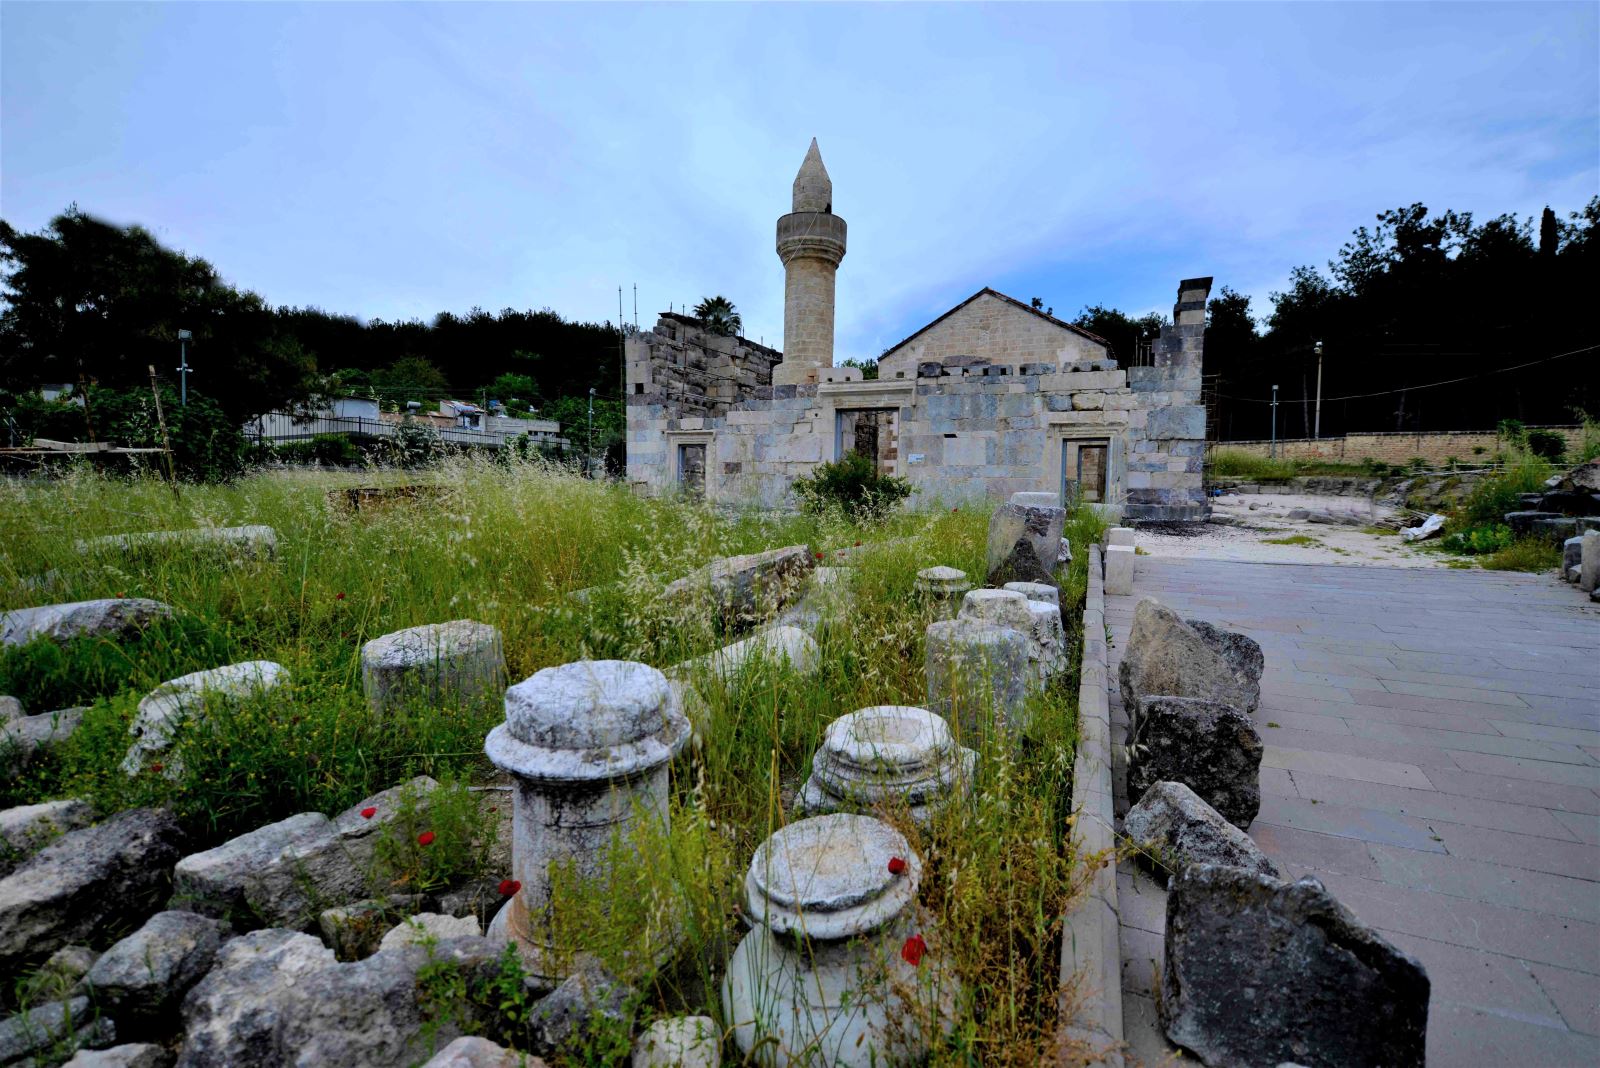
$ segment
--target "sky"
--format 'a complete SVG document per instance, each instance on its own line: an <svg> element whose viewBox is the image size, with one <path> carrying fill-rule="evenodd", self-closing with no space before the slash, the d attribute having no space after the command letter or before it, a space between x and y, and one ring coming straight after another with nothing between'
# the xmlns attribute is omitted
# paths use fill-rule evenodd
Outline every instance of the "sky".
<svg viewBox="0 0 1600 1068"><path fill-rule="evenodd" d="M614 322L622 285L626 317L650 326L655 312L723 293L741 309L747 335L781 347L783 276L773 237L810 138L817 137L850 238L837 278L836 360L872 357L986 285L1071 315L1088 304L1170 313L1179 279L1204 274L1252 296L1258 317L1298 264L1325 264L1351 232L1382 210L1416 202L1483 216L1578 211L1600 186L1600 4L1434 4L528 4L144 4L0 3L0 218L30 231L70 205L120 223L137 223L275 304L313 306L366 319L428 319L441 310L551 307L568 318Z"/></svg>

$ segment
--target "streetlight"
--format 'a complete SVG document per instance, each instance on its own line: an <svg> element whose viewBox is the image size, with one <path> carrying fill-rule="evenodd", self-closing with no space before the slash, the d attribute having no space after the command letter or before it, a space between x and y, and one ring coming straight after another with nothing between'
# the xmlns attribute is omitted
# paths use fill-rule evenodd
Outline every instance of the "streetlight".
<svg viewBox="0 0 1600 1068"><path fill-rule="evenodd" d="M186 406L187 398L187 375L191 370L186 361L186 342L193 338L192 332L187 329L178 329L177 334L180 345L180 366L176 369L180 374L180 402L182 406Z"/></svg>
<svg viewBox="0 0 1600 1068"><path fill-rule="evenodd" d="M1315 416L1313 438L1320 438L1320 414L1322 387L1322 368L1323 342L1319 340L1315 342L1314 349L1317 359L1318 372L1317 377Z"/></svg>
<svg viewBox="0 0 1600 1068"><path fill-rule="evenodd" d="M1272 388L1271 413L1271 436L1270 455L1272 459L1276 459L1276 414L1278 406L1278 385L1273 383Z"/></svg>

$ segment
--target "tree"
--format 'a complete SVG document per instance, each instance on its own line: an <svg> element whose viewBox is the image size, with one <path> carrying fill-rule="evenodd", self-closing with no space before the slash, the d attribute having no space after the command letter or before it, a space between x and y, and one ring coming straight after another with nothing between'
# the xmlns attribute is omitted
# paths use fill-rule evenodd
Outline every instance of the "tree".
<svg viewBox="0 0 1600 1068"><path fill-rule="evenodd" d="M24 233L0 220L0 262L6 265L3 295L7 307L0 314L0 378L17 387L87 379L115 389L147 388L151 364L168 374L178 354L178 330L192 331L187 353L195 375L190 391L206 393L234 423L307 398L316 384L314 359L256 295L225 284L209 262L166 249L140 226L119 227L82 213L74 205L37 233Z"/></svg>
<svg viewBox="0 0 1600 1068"><path fill-rule="evenodd" d="M397 360L386 369L372 374L373 383L384 401L400 404L413 400L426 402L446 398L450 392L449 383L441 371L425 358L408 354Z"/></svg>
<svg viewBox="0 0 1600 1068"><path fill-rule="evenodd" d="M1072 323L1104 339L1110 344L1113 357L1130 362L1137 351L1137 342L1153 340L1168 320L1155 312L1135 319L1118 310L1096 304L1082 309Z"/></svg>
<svg viewBox="0 0 1600 1068"><path fill-rule="evenodd" d="M879 367L876 359L862 360L854 358L848 358L842 362L842 366L850 367L859 369L863 372L862 377L864 381L870 381L877 380L879 375Z"/></svg>
<svg viewBox="0 0 1600 1068"><path fill-rule="evenodd" d="M1053 316L1053 307L1046 308L1041 297L1034 296L1030 302L1031 306L1034 310L1043 312L1046 315Z"/></svg>
<svg viewBox="0 0 1600 1068"><path fill-rule="evenodd" d="M539 394L535 379L531 375L508 372L498 375L487 389L490 399L498 399L508 407L526 406L535 402Z"/></svg>
<svg viewBox="0 0 1600 1068"><path fill-rule="evenodd" d="M701 300L694 308L695 316L703 321L707 332L723 336L737 336L742 329L742 320L734 305L725 297L718 295Z"/></svg>

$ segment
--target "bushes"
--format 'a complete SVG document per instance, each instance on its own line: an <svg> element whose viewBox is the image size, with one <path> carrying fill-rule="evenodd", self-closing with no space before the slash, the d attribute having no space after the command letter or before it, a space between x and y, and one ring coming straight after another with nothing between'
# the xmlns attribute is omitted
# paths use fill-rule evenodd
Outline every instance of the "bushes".
<svg viewBox="0 0 1600 1068"><path fill-rule="evenodd" d="M874 519L883 517L897 504L912 494L912 487L908 480L878 473L872 460L852 451L838 462L820 464L811 476L796 479L794 489L803 507L809 512L820 513L836 507L854 519Z"/></svg>
<svg viewBox="0 0 1600 1068"><path fill-rule="evenodd" d="M271 447L271 456L282 462L292 464L318 464L326 466L355 466L362 463L363 457L347 435L331 434L315 434L308 440L282 442Z"/></svg>
<svg viewBox="0 0 1600 1068"><path fill-rule="evenodd" d="M1484 569L1535 572L1541 572L1561 567L1561 549L1559 545L1541 538L1525 537L1516 540L1482 560L1481 565Z"/></svg>
<svg viewBox="0 0 1600 1068"><path fill-rule="evenodd" d="M1207 462L1209 475L1220 477L1241 477L1262 480L1285 479L1293 477L1297 474L1296 463L1286 460L1276 460L1257 456L1240 450L1219 448L1212 452Z"/></svg>
<svg viewBox="0 0 1600 1068"><path fill-rule="evenodd" d="M1542 493L1545 489L1544 483L1552 473L1551 464L1527 450L1514 448L1507 452L1504 466L1500 472L1479 482L1467 497L1462 507L1462 519L1477 524L1501 522L1507 513L1521 509L1519 495L1526 493Z"/></svg>
<svg viewBox="0 0 1600 1068"><path fill-rule="evenodd" d="M1440 546L1447 551L1469 555L1494 553L1509 547L1515 539L1511 528L1501 523L1475 524L1441 539Z"/></svg>

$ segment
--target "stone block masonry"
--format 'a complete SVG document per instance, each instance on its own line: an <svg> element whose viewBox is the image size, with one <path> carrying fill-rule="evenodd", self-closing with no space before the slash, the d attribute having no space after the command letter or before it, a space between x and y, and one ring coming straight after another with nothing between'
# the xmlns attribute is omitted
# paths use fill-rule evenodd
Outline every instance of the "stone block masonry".
<svg viewBox="0 0 1600 1068"><path fill-rule="evenodd" d="M1492 431L1391 432L1352 433L1341 436L1316 439L1279 439L1275 445L1280 459L1357 464L1370 460L1393 464L1405 464L1418 457L1430 464L1443 464L1453 459L1468 463L1489 459L1501 446L1499 435ZM1272 443L1268 440L1207 443L1207 451L1227 450L1265 457L1271 455ZM1568 454L1576 455L1581 445L1583 428L1578 426L1539 427L1559 434L1566 440Z"/></svg>
<svg viewBox="0 0 1600 1068"><path fill-rule="evenodd" d="M1162 329L1148 367L1121 369L1105 339L989 288L981 290L889 350L878 362L878 379L867 382L856 368L833 368L835 276L846 250L846 222L833 211L832 184L813 141L793 185L792 210L777 221L777 252L785 267L785 354L736 338L709 335L700 321L670 314L626 342L627 469L630 486L643 495L680 493L727 505L794 506L793 482L855 451L870 458L880 473L908 479L916 490L913 507L1002 499L1018 492L1048 492L1067 505L1081 500L1120 510L1127 521L1200 519L1209 514L1201 480L1206 414L1200 402L1205 303L1211 278L1180 281L1173 326Z"/></svg>

